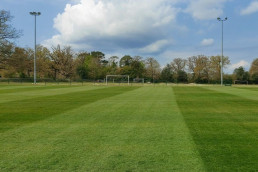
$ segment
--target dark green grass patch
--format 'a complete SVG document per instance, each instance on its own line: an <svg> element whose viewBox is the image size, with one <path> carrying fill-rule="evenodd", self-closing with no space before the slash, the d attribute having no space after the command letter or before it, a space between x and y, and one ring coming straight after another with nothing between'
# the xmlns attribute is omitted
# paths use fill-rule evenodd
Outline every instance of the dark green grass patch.
<svg viewBox="0 0 258 172"><path fill-rule="evenodd" d="M86 91L82 91L70 93L58 95L41 97L31 99L27 99L20 101L16 101L4 103L0 103L0 132L3 132L7 130L40 120L42 120L49 117L78 107L87 104L92 103L99 100L113 96L129 91L136 89L138 87L110 87L94 90Z"/></svg>
<svg viewBox="0 0 258 172"><path fill-rule="evenodd" d="M233 95L218 92L199 87L174 87L175 92L178 104L195 142L206 167L207 171L254 171L258 170L258 165L257 161L258 153L258 102Z"/></svg>
<svg viewBox="0 0 258 172"><path fill-rule="evenodd" d="M70 86L27 86L25 87L17 86L15 87L10 87L12 88L5 87L1 89L0 90L0 97L3 94L12 93L26 92L25 91L27 92L39 90L57 89L58 87L58 89L62 88L66 88Z"/></svg>

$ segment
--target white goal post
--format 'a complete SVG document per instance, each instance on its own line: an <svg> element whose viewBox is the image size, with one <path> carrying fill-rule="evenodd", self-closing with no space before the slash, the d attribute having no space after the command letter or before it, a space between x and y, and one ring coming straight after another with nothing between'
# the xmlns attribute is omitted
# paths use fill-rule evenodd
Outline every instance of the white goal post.
<svg viewBox="0 0 258 172"><path fill-rule="evenodd" d="M130 78L129 75L106 75L106 85L108 85L108 78L112 77L115 78L115 77L118 78L127 78L128 82L127 80L128 86L130 83L129 82Z"/></svg>

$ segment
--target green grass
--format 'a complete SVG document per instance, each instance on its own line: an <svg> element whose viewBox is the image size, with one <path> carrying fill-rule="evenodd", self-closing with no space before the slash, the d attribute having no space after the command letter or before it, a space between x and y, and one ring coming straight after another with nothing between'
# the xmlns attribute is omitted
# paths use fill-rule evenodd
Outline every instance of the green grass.
<svg viewBox="0 0 258 172"><path fill-rule="evenodd" d="M258 144L257 136L258 132L257 92L247 89L212 87L175 87L165 86L131 87L76 86L0 86L0 171L253 171L257 170Z"/></svg>
<svg viewBox="0 0 258 172"><path fill-rule="evenodd" d="M258 102L252 99L253 97L245 98L242 97L242 91L238 97L233 87L231 90L235 95L224 93L226 88L215 88L216 90L220 90L221 92L208 89L199 87L174 87L175 90L177 101L189 129L204 163L206 167L207 171L254 171L258 170L258 165L257 161L258 153ZM252 93L255 98L258 94L256 93Z"/></svg>

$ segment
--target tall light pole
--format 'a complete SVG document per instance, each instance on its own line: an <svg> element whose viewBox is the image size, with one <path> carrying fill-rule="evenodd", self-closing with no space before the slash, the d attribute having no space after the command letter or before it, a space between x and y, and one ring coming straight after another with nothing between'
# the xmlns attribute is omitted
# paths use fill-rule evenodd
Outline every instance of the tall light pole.
<svg viewBox="0 0 258 172"><path fill-rule="evenodd" d="M222 23L222 49L221 64L221 86L223 86L223 28L224 20L225 22L228 18L227 17L223 19L222 19L219 17L216 19Z"/></svg>
<svg viewBox="0 0 258 172"><path fill-rule="evenodd" d="M34 84L36 84L36 17L42 14L39 12L30 12L30 15L33 15L35 18L35 33L34 48Z"/></svg>

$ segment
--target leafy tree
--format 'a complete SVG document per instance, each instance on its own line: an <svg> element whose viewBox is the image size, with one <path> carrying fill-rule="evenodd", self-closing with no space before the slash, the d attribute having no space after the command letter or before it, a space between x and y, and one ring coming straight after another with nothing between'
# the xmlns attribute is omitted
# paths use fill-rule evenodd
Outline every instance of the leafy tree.
<svg viewBox="0 0 258 172"><path fill-rule="evenodd" d="M113 75L117 73L118 71L117 72L118 66L118 61L119 57L115 56L111 56L108 60L108 66L106 68L106 73L108 74L112 74Z"/></svg>
<svg viewBox="0 0 258 172"><path fill-rule="evenodd" d="M47 78L51 76L51 72L50 65L51 61L50 60L51 57L50 56L51 53L50 53L49 49L41 45L37 45L37 50L36 54L37 60L36 59L37 65L37 73L38 77L43 78ZM28 50L31 57L32 59L33 57L34 50L30 49Z"/></svg>
<svg viewBox="0 0 258 172"><path fill-rule="evenodd" d="M52 71L52 75L54 79L60 78L58 79L64 79L71 78L74 74L75 73L74 68L73 57L73 53L71 47L64 47L62 50L59 44L57 47L53 47L52 49L52 53L50 55L51 61L51 65L50 67Z"/></svg>
<svg viewBox="0 0 258 172"><path fill-rule="evenodd" d="M144 65L144 63L142 57L138 56L135 56L132 60L130 67L131 65L131 77L136 78L142 78L145 70Z"/></svg>
<svg viewBox="0 0 258 172"><path fill-rule="evenodd" d="M8 63L11 68L18 74L18 76L23 78L27 76L30 77L30 74L33 69L33 62L31 57L26 49L18 47L15 47L14 51L10 58L8 59Z"/></svg>
<svg viewBox="0 0 258 172"><path fill-rule="evenodd" d="M86 61L89 72L89 78L92 79L96 80L97 79L100 77L102 68L101 69L101 64L99 63L99 59L96 58L91 56L88 56Z"/></svg>
<svg viewBox="0 0 258 172"><path fill-rule="evenodd" d="M90 54L86 52L81 52L77 54L77 58L75 60L76 72L79 76L81 79L85 79L89 77L88 76L89 70L87 65L86 62L87 57L91 55Z"/></svg>
<svg viewBox="0 0 258 172"><path fill-rule="evenodd" d="M173 76L173 72L172 68L170 64L167 64L162 70L161 75L161 79L164 81L169 82L173 82L174 81Z"/></svg>
<svg viewBox="0 0 258 172"><path fill-rule="evenodd" d="M99 51L93 51L89 54L91 54L91 56L100 60L103 60L105 58L105 54Z"/></svg>
<svg viewBox="0 0 258 172"><path fill-rule="evenodd" d="M126 55L121 58L119 63L120 67L129 66L131 65L133 58L131 56L127 55Z"/></svg>
<svg viewBox="0 0 258 172"><path fill-rule="evenodd" d="M8 60L14 51L15 47L13 44L7 41L4 41L0 42L0 70L3 70L8 69Z"/></svg>
<svg viewBox="0 0 258 172"><path fill-rule="evenodd" d="M187 73L185 71L181 70L179 71L178 72L177 82L181 82L186 83L188 81L187 78Z"/></svg>
<svg viewBox="0 0 258 172"><path fill-rule="evenodd" d="M115 56L111 56L108 60L108 65L112 67L117 67L118 65L118 61L119 57Z"/></svg>
<svg viewBox="0 0 258 172"><path fill-rule="evenodd" d="M235 79L238 80L245 81L243 80L248 80L249 78L249 73L246 71L244 69L241 65L240 67L235 69L233 73L235 75Z"/></svg>

